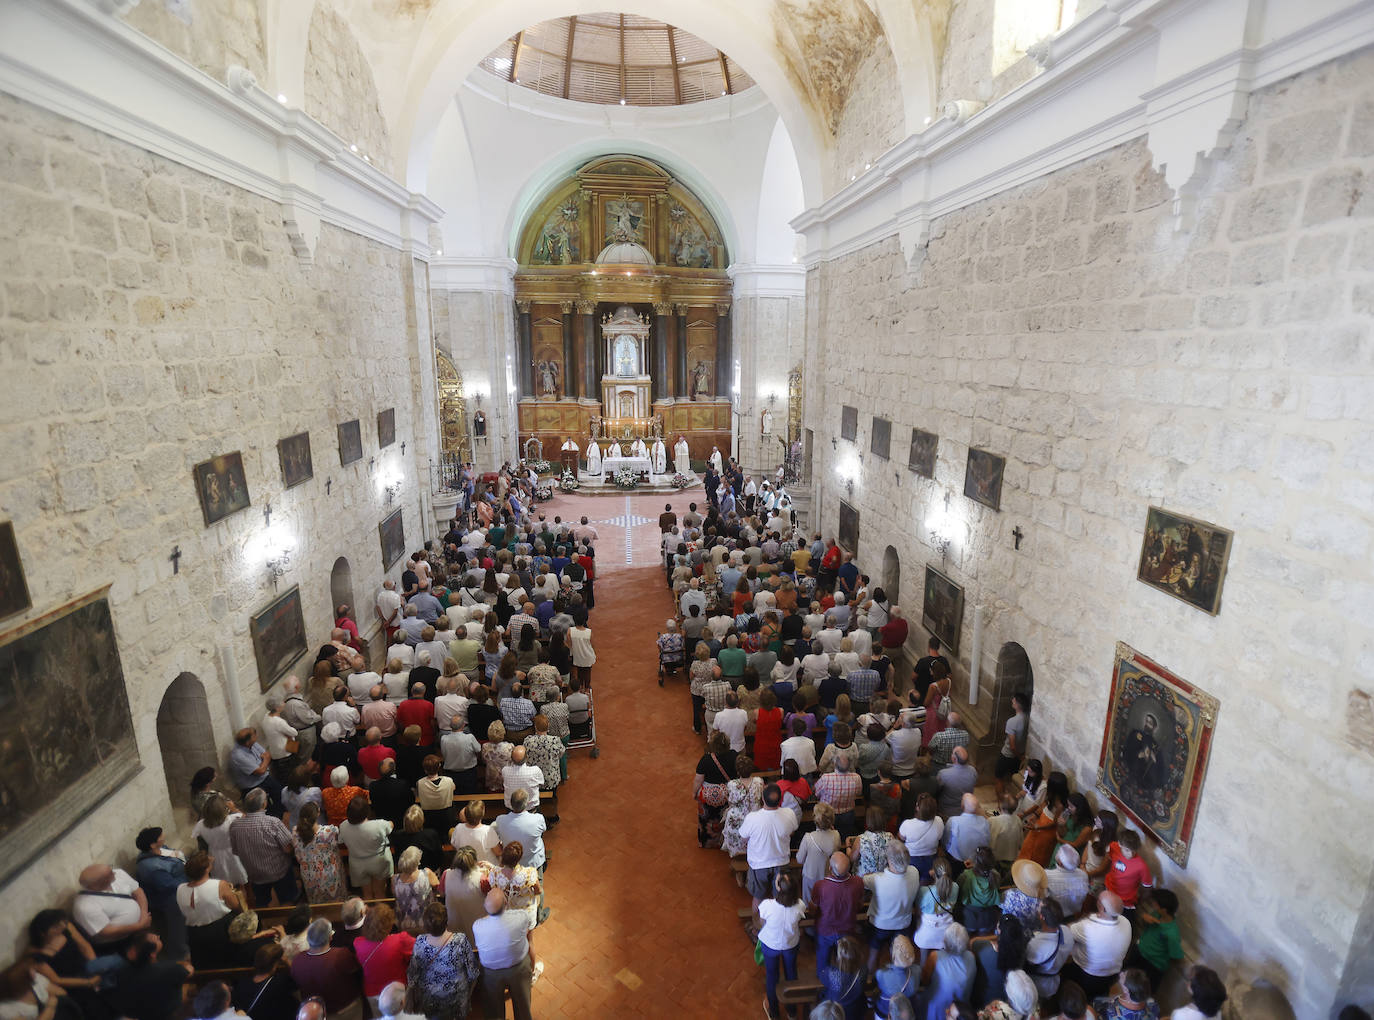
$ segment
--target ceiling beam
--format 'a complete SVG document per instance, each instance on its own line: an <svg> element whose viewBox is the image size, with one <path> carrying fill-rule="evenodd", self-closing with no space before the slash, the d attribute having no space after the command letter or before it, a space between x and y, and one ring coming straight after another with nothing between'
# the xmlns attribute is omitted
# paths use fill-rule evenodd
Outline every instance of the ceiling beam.
<svg viewBox="0 0 1374 1020"><path fill-rule="evenodd" d="M516 34L513 54L510 68L508 74L508 82L514 83L517 77L519 62L521 54L523 41L523 30Z"/></svg>
<svg viewBox="0 0 1374 1020"><path fill-rule="evenodd" d="M627 101L626 90L625 45L625 14L619 14L619 23L620 63L620 98L622 105Z"/></svg>
<svg viewBox="0 0 1374 1020"><path fill-rule="evenodd" d="M675 44L674 29L673 25L666 25L667 32L670 60L672 66L675 101L678 105L682 104L682 92L678 61Z"/></svg>
<svg viewBox="0 0 1374 1020"><path fill-rule="evenodd" d="M577 22L576 16L568 17L567 42L564 70L564 79L562 93L562 98L569 99L570 82L573 56L574 40Z"/></svg>
<svg viewBox="0 0 1374 1020"><path fill-rule="evenodd" d="M733 92L726 57L723 52L718 50L717 52L724 88L724 92L728 94Z"/></svg>

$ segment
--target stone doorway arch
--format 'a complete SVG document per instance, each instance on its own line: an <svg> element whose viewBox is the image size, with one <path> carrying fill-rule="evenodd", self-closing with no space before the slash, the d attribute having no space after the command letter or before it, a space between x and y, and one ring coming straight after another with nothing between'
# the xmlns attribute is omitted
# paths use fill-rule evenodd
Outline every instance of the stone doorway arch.
<svg viewBox="0 0 1374 1020"><path fill-rule="evenodd" d="M331 571L330 582L331 601L330 605L331 623L339 607L342 603L350 606L352 618L362 626L358 616L359 611L354 599L350 563L346 557L339 557L335 562Z"/></svg>
<svg viewBox="0 0 1374 1020"><path fill-rule="evenodd" d="M190 808L190 781L196 771L205 766L216 766L219 760L204 686L194 674L183 672L167 687L157 713L156 730L170 801L176 808Z"/></svg>
<svg viewBox="0 0 1374 1020"><path fill-rule="evenodd" d="M894 546L888 545L885 550L883 556L883 566L881 586L889 601L895 605L900 604L901 569L900 558L898 553Z"/></svg>
<svg viewBox="0 0 1374 1020"><path fill-rule="evenodd" d="M1018 642L1008 642L1003 644L998 653L994 691L993 729L990 734L996 745L996 749L1000 750L1005 724L1014 714L1011 702L1014 693L1025 692L1033 704L1034 684L1033 668L1025 650ZM1029 742L1029 726L1026 737Z"/></svg>

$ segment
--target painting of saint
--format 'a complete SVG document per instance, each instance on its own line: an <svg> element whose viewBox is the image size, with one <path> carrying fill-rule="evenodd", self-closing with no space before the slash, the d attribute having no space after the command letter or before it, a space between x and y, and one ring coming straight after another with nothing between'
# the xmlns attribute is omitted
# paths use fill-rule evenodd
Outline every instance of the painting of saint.
<svg viewBox="0 0 1374 1020"><path fill-rule="evenodd" d="M644 218L644 204L642 200L632 200L625 196L608 201L605 207L605 238L609 241L627 241L643 243L641 228Z"/></svg>
<svg viewBox="0 0 1374 1020"><path fill-rule="evenodd" d="M0 617L10 616L30 607L31 601L18 548L13 522L7 521L0 525Z"/></svg>
<svg viewBox="0 0 1374 1020"><path fill-rule="evenodd" d="M964 491L965 496L996 510L1000 510L1000 499L1006 459L983 450L969 448Z"/></svg>
<svg viewBox="0 0 1374 1020"><path fill-rule="evenodd" d="M205 525L209 526L250 505L249 496L241 454L237 451L197 464L193 469L193 476L202 508Z"/></svg>
<svg viewBox="0 0 1374 1020"><path fill-rule="evenodd" d="M541 229L531 257L534 264L549 265L567 265L580 261L580 235L578 223L578 208L576 202L568 202L556 209L546 220Z"/></svg>
<svg viewBox="0 0 1374 1020"><path fill-rule="evenodd" d="M964 590L945 575L927 564L925 577L922 624L932 635L939 638L952 655L958 652L964 598Z"/></svg>
<svg viewBox="0 0 1374 1020"><path fill-rule="evenodd" d="M704 399L710 395L711 381L711 369L705 361L698 360L692 372L692 394L694 399Z"/></svg>
<svg viewBox="0 0 1374 1020"><path fill-rule="evenodd" d="M379 448L385 448L395 442L395 408L380 411L377 418L378 444Z"/></svg>
<svg viewBox="0 0 1374 1020"><path fill-rule="evenodd" d="M313 477L313 467L309 431L280 440L278 444L279 456L284 488L290 488Z"/></svg>
<svg viewBox="0 0 1374 1020"><path fill-rule="evenodd" d="M1149 507L1138 573L1138 580L1213 615L1219 612L1220 599L1233 533L1210 523L1172 513L1157 507Z"/></svg>
<svg viewBox="0 0 1374 1020"><path fill-rule="evenodd" d="M362 459L363 453L360 425L358 418L348 422L342 423L337 426L341 467Z"/></svg>
<svg viewBox="0 0 1374 1020"><path fill-rule="evenodd" d="M908 468L922 477L933 479L937 453L938 439L936 434L913 428L910 441Z"/></svg>
<svg viewBox="0 0 1374 1020"><path fill-rule="evenodd" d="M250 618L250 631L258 667L261 690L265 692L307 651L307 643L299 587L294 586L264 609Z"/></svg>

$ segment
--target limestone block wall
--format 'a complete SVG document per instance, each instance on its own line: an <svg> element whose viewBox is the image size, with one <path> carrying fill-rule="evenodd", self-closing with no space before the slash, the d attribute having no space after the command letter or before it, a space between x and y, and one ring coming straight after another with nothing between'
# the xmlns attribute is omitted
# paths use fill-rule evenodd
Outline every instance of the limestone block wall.
<svg viewBox="0 0 1374 1020"><path fill-rule="evenodd" d="M328 225L322 229L312 269L298 264L275 204L10 98L0 98L0 260L5 267L0 317L0 509L14 521L36 615L107 584L144 771L4 887L0 946L14 946L32 912L70 896L78 870L93 859L132 860L132 836L143 824L185 825L169 805L156 731L159 705L168 686L183 672L202 681L220 754L231 746L229 684L235 684L248 717L260 715L261 693L248 628L249 617L293 584L301 588L308 642L318 648L332 623L329 573L337 557L348 557L360 623L371 628L371 598L384 576L377 527L390 510L383 481L398 478L408 545L422 540L418 495L429 456L414 389L418 357L432 358L427 320L406 312L427 307L424 278L401 253ZM207 528L192 483L193 464L241 450L252 506ZM314 478L284 492L276 443L303 429L311 434ZM290 568L275 590L265 569L265 504L271 500L271 531L295 542ZM341 467L335 425L356 416L362 424L363 460ZM396 409L397 443L383 451L377 447L376 413ZM236 674L225 676L221 648L235 662ZM169 558L176 545L182 552L178 573Z"/></svg>
<svg viewBox="0 0 1374 1020"><path fill-rule="evenodd" d="M305 69L305 95L302 109L358 149L379 169L389 171L392 164L388 127L381 110L376 83L370 64L348 24L328 3L316 2L310 24Z"/></svg>
<svg viewBox="0 0 1374 1020"><path fill-rule="evenodd" d="M835 134L832 152L832 188L837 191L847 185L853 177L862 173L866 164L875 160L904 137L904 119L897 67L885 38L878 36L870 53L859 65L851 81Z"/></svg>
<svg viewBox="0 0 1374 1020"><path fill-rule="evenodd" d="M262 27L257 0L196 0L175 5L159 0L138 4L123 16L127 23L219 81L225 81L228 67L237 64L251 71L260 82L267 83Z"/></svg>
<svg viewBox="0 0 1374 1020"><path fill-rule="evenodd" d="M782 462L784 448L778 439L785 439L788 410L788 374L792 367L801 363L804 353L804 298L800 294L793 297L768 295L737 296L731 310L732 335L741 364L739 442L739 459L747 472L770 476ZM778 396L773 406L773 437L765 438L761 432L761 416L770 391Z"/></svg>
<svg viewBox="0 0 1374 1020"><path fill-rule="evenodd" d="M515 350L513 296L505 291L435 289L432 294L434 345L451 359L464 379L469 425L478 407L473 395L478 392L484 393L481 408L487 418L487 440L474 443L474 463L479 471L496 471L505 460L518 458L519 454L512 438L518 432L514 400L509 387Z"/></svg>
<svg viewBox="0 0 1374 1020"><path fill-rule="evenodd" d="M806 402L817 432L818 511L827 531L835 527L844 471L864 452L852 501L861 510L861 561L879 573L886 544L894 544L903 562L901 600L918 620L923 564L941 560L928 541L927 516L949 496L955 536L946 570L967 591L957 676L967 677L973 606L986 608L983 671L992 670L1003 642L1022 644L1036 676L1030 750L1093 791L1116 642L1122 640L1218 697L1222 706L1187 870L1148 850L1165 883L1180 891L1187 948L1235 980L1266 976L1286 990L1299 1017L1327 1016L1338 987L1369 979L1360 916L1371 874L1373 768L1367 661L1374 648L1374 199L1374 54L1366 50L1255 94L1235 143L1219 153L1193 226L1176 232L1169 195L1142 142L1132 143L937 221L926 253L909 271L895 237L808 274L808 367L820 375ZM1219 615L1213 618L1135 580L1146 510L1153 503L1235 529ZM1000 514L962 496L967 449L975 445L1007 456ZM926 482L903 468L911 426L940 434L936 479ZM872 414L892 416L895 461L885 465L866 453ZM860 443L831 445L844 403L860 408ZM1018 553L1010 531L1018 525L1027 535Z"/></svg>

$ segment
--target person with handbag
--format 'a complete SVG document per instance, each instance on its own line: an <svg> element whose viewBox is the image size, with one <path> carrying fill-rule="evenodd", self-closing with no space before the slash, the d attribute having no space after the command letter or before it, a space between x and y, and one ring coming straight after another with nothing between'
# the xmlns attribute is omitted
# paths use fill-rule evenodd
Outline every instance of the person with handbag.
<svg viewBox="0 0 1374 1020"><path fill-rule="evenodd" d="M693 797L697 804L699 846L716 850L721 847L723 839L723 819L728 800L728 784L736 775L736 753L730 749L729 738L719 731L713 731L707 745L707 753L699 760L694 778Z"/></svg>

